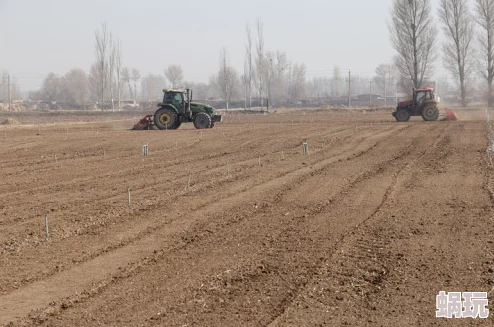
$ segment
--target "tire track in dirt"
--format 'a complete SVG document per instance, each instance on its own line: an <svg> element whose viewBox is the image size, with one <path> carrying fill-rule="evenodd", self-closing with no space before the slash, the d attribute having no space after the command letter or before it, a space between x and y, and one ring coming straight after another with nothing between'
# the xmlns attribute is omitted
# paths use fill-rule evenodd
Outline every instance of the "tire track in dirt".
<svg viewBox="0 0 494 327"><path fill-rule="evenodd" d="M110 249L115 248L116 245L113 245L109 247L111 248L104 248L102 251L103 253L108 251L106 250L112 250ZM234 191L233 192L233 193L237 192L241 192L245 191L246 188L244 187L241 188ZM124 245L128 243L126 242L119 242L116 244L120 245ZM152 225L147 227L148 229L151 228L153 229L158 227ZM146 210L158 209L154 205L152 209L148 207ZM142 230L146 230L146 226L140 229ZM380 135L381 134L376 134L376 137L379 137ZM383 135L387 135L388 131L387 133L386 131L382 133L386 133ZM142 234L140 232L136 234L138 235L138 236ZM60 270L58 269L57 269L53 271L55 272ZM337 154L339 155L342 153L338 152ZM249 185L247 188L251 187L253 186ZM142 210L142 208L141 208L137 210ZM91 233L94 234L94 231ZM76 234L79 236L79 233ZM82 260L78 260L79 262ZM364 152L367 151L366 149ZM206 200L205 203L207 203ZM135 211L132 212L135 213ZM361 143L360 141L359 144ZM92 255L91 258L93 257Z"/></svg>
<svg viewBox="0 0 494 327"><path fill-rule="evenodd" d="M322 309L330 315L337 313L327 310L328 306L332 310L337 307L338 303L344 300L345 291L350 287L357 292L366 294L381 284L391 269L388 254L380 250L384 249L389 242L380 232L380 227L370 222L376 219L386 205L393 200L396 195L396 186L400 184L411 169L426 156L436 151L447 138L446 134L451 127L447 126L443 128L435 141L418 155L414 155L410 161L406 162L405 166L394 174L384 194L380 203L372 213L340 238L338 242L332 249L329 258L319 263L311 274L310 279L284 307L281 313L273 318L268 326L311 324L327 323L329 320L321 319L316 314L312 316L303 312L313 308ZM317 301L318 296L330 302L333 306ZM321 285L321 275L332 281ZM327 294L333 294L331 300L327 298ZM345 321L333 322L345 325ZM360 316L359 322L365 317Z"/></svg>
<svg viewBox="0 0 494 327"><path fill-rule="evenodd" d="M218 185L229 181L229 179L224 177L224 167L218 167L208 171L206 181L199 184L196 183L189 194L198 194L207 189L217 187ZM177 177L172 181L177 182L173 185L176 190L168 191L160 189L160 192L170 192L174 194L171 199L175 199L180 196L184 195L183 189L180 189L177 185L178 181L184 181L187 175L186 174ZM123 198L123 195L116 196L104 196L95 201L91 201L91 199L83 199L84 203L88 202L93 202L93 206L100 208L104 208L103 202L104 203L112 199ZM257 166L255 164L251 163L244 166L241 173L235 172L235 181L248 178L251 176L251 170L245 169ZM138 197L142 194L145 194L148 190L150 188L156 187L161 182L154 182L157 184L147 183L149 186L142 188L137 187L133 189L133 195ZM146 210L153 209L152 203L155 202L155 204L161 201L154 196L151 197L147 196L148 205L146 206ZM81 234L81 227L79 226L72 232L64 232L66 238L77 234ZM353 147L358 148L363 141L363 139L359 141L355 140L356 144L349 144L348 147L353 148ZM256 161L255 159L248 159L244 161L235 163L238 166L251 162ZM390 131L394 131L394 129L385 130L373 136L377 138L383 133L387 133ZM126 215L128 210L124 209L122 210L118 210L118 215ZM4 232L13 235L9 230L4 221ZM344 149L331 155L336 156L343 154L346 150ZM20 226L19 222L14 222L17 224L13 227L17 228ZM38 240L34 239L33 242L36 244L40 244ZM217 183L217 179L221 179L219 183ZM110 206L109 210L114 211ZM34 219L40 217L32 217ZM137 209L142 211L142 208Z"/></svg>
<svg viewBox="0 0 494 327"><path fill-rule="evenodd" d="M192 244L197 244L197 242L201 243L201 238L194 237L194 238L189 240L188 242L189 246L195 246ZM207 232L201 237L205 237L205 240L207 240L211 237L209 232ZM216 231L212 234L214 235L220 232L222 232L219 234L224 234L221 230L220 231ZM241 218L240 220L235 222L235 224L236 224L243 221L242 220ZM388 167L390 165L384 165L384 167ZM296 188L292 191L295 192L296 192ZM314 177L316 178L320 175L318 175ZM353 187L351 187L351 189L356 189ZM372 174L368 176L371 177L372 175ZM241 212L243 211L245 210L241 210ZM395 168L394 168L392 169L397 169ZM275 206L276 208L276 203ZM311 215L310 213L309 216Z"/></svg>
<svg viewBox="0 0 494 327"><path fill-rule="evenodd" d="M81 233L81 229L80 227L75 230L75 231L71 233L69 232L65 232L63 233L67 236L65 237L69 237L72 235ZM203 189L206 187L210 187L214 186L214 183L209 183L209 185L205 185L201 188ZM177 193L178 195L182 195L184 194L180 191L178 191ZM137 190L137 194L142 191L146 191L145 189L143 190ZM102 200L103 201L107 200L104 196ZM34 242L39 244L39 241L34 240ZM136 194L135 190L132 194ZM216 170L213 170L213 172L216 172ZM103 205L99 205L100 208ZM124 215L126 214L124 213L123 213ZM247 175L249 174L248 172ZM213 179L215 178L210 178ZM16 243L11 243L14 244ZM178 179L180 179L179 177Z"/></svg>
<svg viewBox="0 0 494 327"><path fill-rule="evenodd" d="M278 184L278 181L274 182L272 183L274 184ZM323 166L327 164L329 163L324 163ZM298 175L298 173L295 173L295 175ZM242 195L239 196L242 197ZM309 169L304 169L307 170Z"/></svg>
<svg viewBox="0 0 494 327"><path fill-rule="evenodd" d="M289 298L298 292L297 288L294 288L296 289L290 291L290 293ZM309 271L304 271L303 275L311 275L311 269L307 270ZM261 325L265 325L268 321L264 320L262 320L258 323ZM375 212L370 215L371 217L379 210L380 206L379 204ZM306 284L303 280L301 283L302 286ZM341 192L343 193L339 194L344 196L346 192ZM317 256L317 251L313 249L312 250L316 253L315 255ZM285 302L286 301L290 302L290 300L286 298ZM279 253L283 253L286 251L279 251ZM380 173L383 173L383 170L379 170ZM385 197L389 196L386 192ZM258 307L257 310L262 310L262 309ZM228 325L228 322L223 324ZM399 157L395 159L398 161ZM406 154L409 151L405 151ZM310 214L309 217L313 217ZM323 239L322 241L321 239L322 243L324 243ZM290 270L290 267L286 269ZM230 277L234 279L234 276ZM258 286L254 288L259 288L259 286ZM269 289L268 285L266 289ZM258 277L255 273L254 275ZM389 190L389 189L390 188L386 189ZM318 210L315 211L318 212ZM387 166L389 165L384 165ZM361 184L356 184L359 185Z"/></svg>
<svg viewBox="0 0 494 327"><path fill-rule="evenodd" d="M152 162L148 164L139 164L133 168L115 171L99 173L96 175L83 171L78 173L86 176L94 175L90 177L78 178L66 178L59 176L63 180L69 180L64 182L58 182L36 187L30 190L25 188L16 192L12 192L2 198L7 203L12 201L8 198L14 198L30 196L38 194L52 194L52 197L59 198L52 190L60 193L67 189L72 189L80 185L91 185L90 181L98 181L97 184L92 183L92 188L100 189L100 185L104 184L104 180L109 180L122 179L122 185L140 175L162 169L166 167L168 174L175 177L165 182L177 183L185 178L188 174L180 168L188 162L197 162L196 165L188 169L190 171L200 171L203 167L202 160L193 159L188 161L178 160L173 160L173 162ZM223 153L205 157L208 170L207 174L225 170L222 164L213 159L224 160ZM123 197L123 194L118 195L114 195L115 191L111 191L109 195L95 193L92 197L90 192L86 192L84 199L81 199L79 205L83 205L82 201L98 202L101 203L115 197ZM236 164L240 164L251 161L248 157L251 150L244 151L238 150L236 146L231 154L234 159L236 154L240 153L244 154ZM151 175L149 179L144 185L146 187L155 187L166 184L161 178L155 178L155 175ZM260 155L264 157L282 150L277 148L274 153L268 145L268 152L263 151ZM132 186L134 191L139 191L141 185ZM18 220L12 223L18 224ZM30 219L38 218L38 214L37 216ZM158 158L153 161L160 160L161 159ZM2 225L5 225L5 220ZM96 169L90 168L94 171ZM289 148L284 149L289 150Z"/></svg>
<svg viewBox="0 0 494 327"><path fill-rule="evenodd" d="M210 184L200 187L202 188L196 191L201 191L201 189L203 189L207 187L211 187L214 186L214 183L208 183ZM184 194L180 191L178 191L177 193L178 195L182 195ZM248 175L251 173L249 172L248 171L246 175ZM145 191L145 189L143 190L138 190L138 192L141 191ZM238 179L238 176L236 176L236 179ZM76 233L79 234L79 232ZM213 179L215 178L210 178ZM134 193L135 195L135 192Z"/></svg>

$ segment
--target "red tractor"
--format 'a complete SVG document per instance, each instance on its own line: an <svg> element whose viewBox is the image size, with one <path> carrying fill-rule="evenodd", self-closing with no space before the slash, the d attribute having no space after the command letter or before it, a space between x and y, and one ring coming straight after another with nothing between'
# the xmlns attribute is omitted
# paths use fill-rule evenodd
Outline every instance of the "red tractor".
<svg viewBox="0 0 494 327"><path fill-rule="evenodd" d="M409 120L411 116L421 116L426 121L434 121L438 120L440 112L439 110L438 103L435 96L434 89L430 88L421 89L413 90L413 99L408 101L404 101L399 103L396 109L392 114L398 122L405 122Z"/></svg>

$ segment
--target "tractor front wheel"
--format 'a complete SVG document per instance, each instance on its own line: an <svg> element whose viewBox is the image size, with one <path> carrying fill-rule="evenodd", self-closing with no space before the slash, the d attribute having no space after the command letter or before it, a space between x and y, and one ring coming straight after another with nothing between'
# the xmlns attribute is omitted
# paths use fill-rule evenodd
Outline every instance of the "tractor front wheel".
<svg viewBox="0 0 494 327"><path fill-rule="evenodd" d="M211 126L211 118L208 114L204 113L198 113L194 118L193 122L196 129L203 129L210 128Z"/></svg>
<svg viewBox="0 0 494 327"><path fill-rule="evenodd" d="M438 105L430 104L424 107L422 111L422 117L424 121L434 121L438 119L439 115L439 108L436 106Z"/></svg>
<svg viewBox="0 0 494 327"><path fill-rule="evenodd" d="M410 118L410 113L405 109L398 109L394 115L397 122L407 122Z"/></svg>
<svg viewBox="0 0 494 327"><path fill-rule="evenodd" d="M179 121L177 113L171 109L167 108L162 108L158 110L157 110L154 116L154 122L157 127L162 130L174 129L178 128L179 124Z"/></svg>

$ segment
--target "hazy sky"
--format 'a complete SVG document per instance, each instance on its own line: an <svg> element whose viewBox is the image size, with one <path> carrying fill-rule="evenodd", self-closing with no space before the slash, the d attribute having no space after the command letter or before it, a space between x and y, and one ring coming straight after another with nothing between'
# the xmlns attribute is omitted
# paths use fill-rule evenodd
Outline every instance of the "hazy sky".
<svg viewBox="0 0 494 327"><path fill-rule="evenodd" d="M376 66L381 63L391 62L394 52L390 45L387 24L392 0L227 0L184 0L180 1L153 0L0 0L0 70L5 69L17 78L23 90L39 87L44 76L51 71L61 75L72 68L80 68L87 71L94 60L94 32L105 21L111 32L121 40L124 66L139 69L143 75L150 73L161 74L169 64L177 64L183 67L186 80L206 82L217 70L221 48L226 47L232 65L242 72L246 39L245 34L246 21L250 23L254 32L257 17L263 21L266 50L280 50L286 52L289 60L306 64L309 78L313 76L331 76L335 64L345 71L350 69L363 76L372 76Z"/></svg>

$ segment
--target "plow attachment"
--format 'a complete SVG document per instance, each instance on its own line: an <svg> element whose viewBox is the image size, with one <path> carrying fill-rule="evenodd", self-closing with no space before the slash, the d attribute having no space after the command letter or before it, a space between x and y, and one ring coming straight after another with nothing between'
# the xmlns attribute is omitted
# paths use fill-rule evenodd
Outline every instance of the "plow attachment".
<svg viewBox="0 0 494 327"><path fill-rule="evenodd" d="M459 118L456 113L449 109L445 109L445 118L444 116L443 120L450 121L455 121L459 120Z"/></svg>
<svg viewBox="0 0 494 327"><path fill-rule="evenodd" d="M154 123L153 118L154 120L154 115L147 115L140 120L133 126L132 130L148 130L153 129Z"/></svg>

